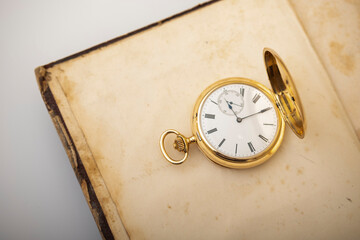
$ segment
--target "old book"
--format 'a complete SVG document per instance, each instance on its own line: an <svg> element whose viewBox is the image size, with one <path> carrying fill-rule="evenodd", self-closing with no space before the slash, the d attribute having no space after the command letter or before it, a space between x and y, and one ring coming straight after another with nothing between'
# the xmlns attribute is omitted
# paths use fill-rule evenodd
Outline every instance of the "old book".
<svg viewBox="0 0 360 240"><path fill-rule="evenodd" d="M358 226L360 219L360 161L360 146L354 131L329 78L318 58L291 7L286 0L272 1L234 1L212 1L170 18L53 63L37 68L36 73L41 93L77 176L95 219L104 238L109 239L284 239L354 238L360 234ZM237 170L221 167L206 159L196 147L192 146L189 160L182 165L176 166L165 161L159 149L159 138L162 132L169 128L175 128L189 136L191 132L190 121L193 104L204 88L220 79L234 76L250 78L270 87L264 66L262 54L263 47L271 47L280 54L291 72L302 100L307 122L306 137L301 141L287 127L284 141L276 155L263 165L248 170Z"/></svg>
<svg viewBox="0 0 360 240"><path fill-rule="evenodd" d="M338 95L351 121L360 141L360 108L358 105L360 101L358 90L360 87L360 43L360 20L360 1L336 0L320 0L316 1L296 0L290 0L315 50L328 73Z"/></svg>

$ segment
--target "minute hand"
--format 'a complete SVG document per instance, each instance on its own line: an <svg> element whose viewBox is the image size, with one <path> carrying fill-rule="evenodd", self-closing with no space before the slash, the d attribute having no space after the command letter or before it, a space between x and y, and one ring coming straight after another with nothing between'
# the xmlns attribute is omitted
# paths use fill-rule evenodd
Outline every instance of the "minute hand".
<svg viewBox="0 0 360 240"><path fill-rule="evenodd" d="M249 115L241 118L242 120L249 117L253 116L260 113L263 113L271 109L271 107L267 107L269 108L266 108L260 111Z"/></svg>

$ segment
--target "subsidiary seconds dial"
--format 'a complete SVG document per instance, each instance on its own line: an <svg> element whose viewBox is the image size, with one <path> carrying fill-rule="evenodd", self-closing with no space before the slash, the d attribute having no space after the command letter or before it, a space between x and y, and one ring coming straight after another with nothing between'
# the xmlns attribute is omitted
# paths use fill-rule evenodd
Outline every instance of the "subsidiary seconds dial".
<svg viewBox="0 0 360 240"><path fill-rule="evenodd" d="M275 138L278 126L278 116L274 108L274 104L265 94L255 87L248 85L239 83L226 85L214 90L204 101L200 113L200 128L201 134L206 142L216 151L226 156L239 159L251 157L259 154L265 151L271 144Z"/></svg>
<svg viewBox="0 0 360 240"><path fill-rule="evenodd" d="M243 100L244 88L241 88L240 91L231 90L225 89L227 88L222 88L223 91L221 93L218 98L217 103L219 108L222 113L229 115L233 115L234 111L237 114L241 112L243 108L244 105Z"/></svg>

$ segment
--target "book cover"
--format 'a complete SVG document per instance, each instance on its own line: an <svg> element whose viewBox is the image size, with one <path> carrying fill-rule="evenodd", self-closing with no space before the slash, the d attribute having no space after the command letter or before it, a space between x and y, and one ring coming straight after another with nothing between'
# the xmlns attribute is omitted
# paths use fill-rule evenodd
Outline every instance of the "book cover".
<svg viewBox="0 0 360 240"><path fill-rule="evenodd" d="M95 219L104 238L109 239L200 239L277 238L284 239L325 238L329 236L338 238L358 236L360 185L359 164L360 147L352 126L325 70L291 7L287 1L212 1L170 18L56 62L37 68L36 73L41 93L77 176ZM162 156L159 147L159 139L162 132L169 128L175 128L189 136L191 132L190 122L192 109L198 95L210 84L220 79L234 76L250 78L270 87L263 61L262 50L266 46L276 50L284 60L295 82L302 101L307 122L306 137L301 141L287 127L284 140L278 152L267 163L251 169L243 170L228 169L215 164L204 157L196 147L191 148L189 161L179 166L170 165Z"/></svg>

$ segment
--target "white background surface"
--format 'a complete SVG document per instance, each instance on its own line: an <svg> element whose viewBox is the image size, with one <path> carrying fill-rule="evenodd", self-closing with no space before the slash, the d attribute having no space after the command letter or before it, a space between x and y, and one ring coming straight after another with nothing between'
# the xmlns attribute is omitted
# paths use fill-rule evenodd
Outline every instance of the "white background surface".
<svg viewBox="0 0 360 240"><path fill-rule="evenodd" d="M34 68L67 56L167 17L196 5L205 0L161 0L79 1L64 0L58 1L34 0L30 1L8 0L0 0L0 71L1 75L0 96L0 239L62 239L101 239L100 235L62 145L41 98L35 78Z"/></svg>

